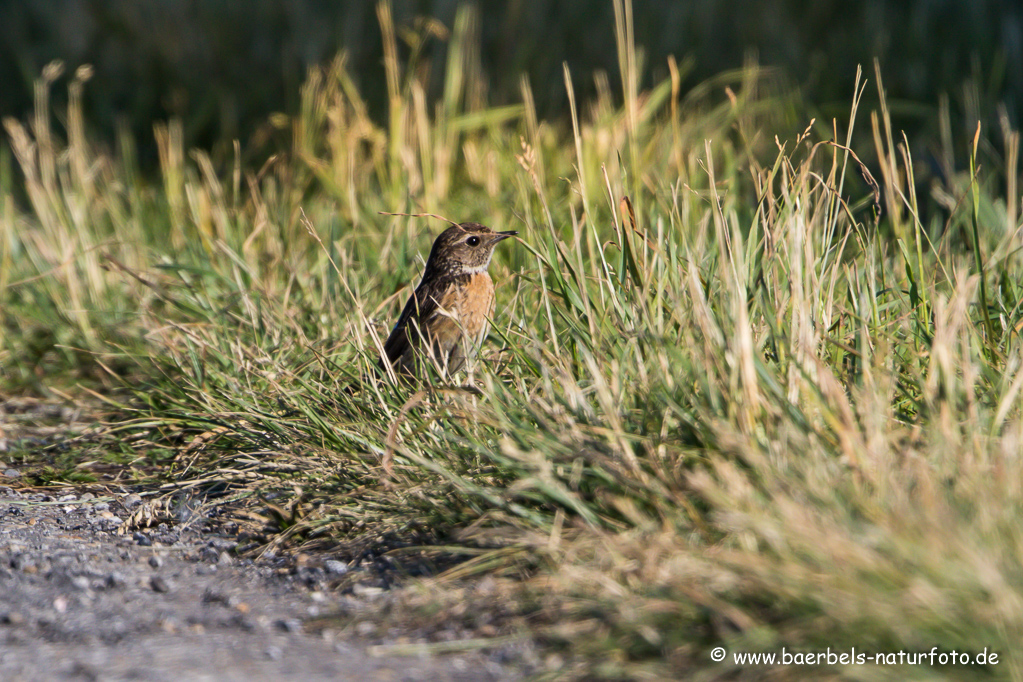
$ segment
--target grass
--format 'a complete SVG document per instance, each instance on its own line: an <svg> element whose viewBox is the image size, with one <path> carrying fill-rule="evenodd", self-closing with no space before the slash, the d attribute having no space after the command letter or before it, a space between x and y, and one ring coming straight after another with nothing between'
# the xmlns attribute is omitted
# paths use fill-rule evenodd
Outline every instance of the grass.
<svg viewBox="0 0 1023 682"><path fill-rule="evenodd" d="M138 479L161 481L164 494L215 490L263 517L271 530L251 550L331 548L344 556L424 554L436 558L442 584L480 574L514 582L517 604L500 637L523 627L561 657L557 677L594 679L797 679L1021 679L1023 618L1021 286L1018 135L1007 123L999 138L965 135L943 151L959 171L931 191L942 211L916 192L913 151L891 126L880 75L859 79L847 118L824 122L801 118L806 107L755 64L683 93L686 64L670 63L671 79L639 92L628 3L616 6L623 102L600 74L595 102L574 101L575 73L564 72L572 109L570 124L538 120L526 81L520 106L489 108L472 69L473 12L464 8L453 28L442 102L427 105L419 63L400 64L387 4L380 5L390 100L386 126L371 122L341 58L306 81L300 115L273 121L293 142L263 168L216 167L202 151L183 149L180 124L159 125L160 177L140 177L128 138L112 154L91 143L78 109L89 70L75 74L63 132L51 129L48 93L57 65L40 79L33 122L4 121L13 154L0 160L0 293L4 390L103 401L108 412L95 438L109 438ZM520 241L498 251L492 267L499 307L475 377L481 393L437 386L417 394L375 373L380 344L419 272L438 222L383 214L433 212L520 232ZM990 666L760 666L712 662L709 651L720 644L730 651L989 649L1002 657Z"/></svg>

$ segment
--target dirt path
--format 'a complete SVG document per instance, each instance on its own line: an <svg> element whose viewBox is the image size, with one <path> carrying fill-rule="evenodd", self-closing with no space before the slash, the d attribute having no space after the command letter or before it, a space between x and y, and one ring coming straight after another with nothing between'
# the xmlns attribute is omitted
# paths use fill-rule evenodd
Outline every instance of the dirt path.
<svg viewBox="0 0 1023 682"><path fill-rule="evenodd" d="M331 572L346 570L338 561L302 570L265 562L257 564L234 558L232 539L163 527L126 536L115 533L129 511L122 501L71 492L57 497L0 486L0 678L3 682L61 680L245 681L278 680L510 680L522 678L524 654L520 645L448 656L394 656L386 645L415 644L416 638L394 632L378 633L372 617L378 590L344 596L324 587ZM311 621L336 613L366 617L335 630L309 627Z"/></svg>

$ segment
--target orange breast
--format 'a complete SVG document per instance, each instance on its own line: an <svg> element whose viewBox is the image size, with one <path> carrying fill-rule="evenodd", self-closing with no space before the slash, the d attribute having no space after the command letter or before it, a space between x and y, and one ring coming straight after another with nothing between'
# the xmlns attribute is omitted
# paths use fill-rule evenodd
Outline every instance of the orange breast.
<svg viewBox="0 0 1023 682"><path fill-rule="evenodd" d="M478 273L471 276L467 282L460 282L449 287L438 301L440 308L427 323L434 352L438 361L446 363L448 372L458 371L466 357L470 357L486 335L488 322L494 303L494 285L488 273Z"/></svg>
<svg viewBox="0 0 1023 682"><path fill-rule="evenodd" d="M461 315L463 319L462 324L465 331L477 344L485 333L487 322L492 313L495 296L494 284L488 273L473 274L466 289L465 298L462 304Z"/></svg>

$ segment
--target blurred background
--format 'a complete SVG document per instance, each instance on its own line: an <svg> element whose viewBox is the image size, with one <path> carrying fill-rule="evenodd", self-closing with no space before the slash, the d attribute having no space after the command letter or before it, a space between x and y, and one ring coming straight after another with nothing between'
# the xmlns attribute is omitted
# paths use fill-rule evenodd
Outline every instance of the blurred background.
<svg viewBox="0 0 1023 682"><path fill-rule="evenodd" d="M294 113L308 67L327 62L344 49L357 87L377 120L384 118L386 90L377 3L319 0L36 0L32 3L5 0L0 1L0 115L26 119L31 113L33 82L52 59L65 62L64 81L82 64L94 65L94 76L85 91L86 120L95 139L114 142L120 130L135 133L143 166L155 162L152 123L178 116L184 123L185 145L211 149L237 138L250 153L253 147L272 153L273 139L261 133L273 112ZM897 126L914 133L933 128L941 96L948 95L954 131L972 131L978 118L995 126L1006 119L1018 129L1023 98L1023 3L1014 0L722 0L638 0L634 4L636 43L644 52L644 88L667 77L667 55L691 62L683 88L751 60L777 68L815 113L828 119L848 111L857 64L873 76L872 59L880 59ZM491 105L520 101L519 75L529 75L540 116L556 119L568 116L561 67L567 61L581 95L593 94L595 71L605 71L613 90L619 87L611 0L491 0L478 3L478 64L488 91L482 94ZM430 69L431 96L441 95L446 28L451 28L460 0L393 0L393 13L405 58L418 49L422 68ZM59 80L53 92L58 108L63 87Z"/></svg>

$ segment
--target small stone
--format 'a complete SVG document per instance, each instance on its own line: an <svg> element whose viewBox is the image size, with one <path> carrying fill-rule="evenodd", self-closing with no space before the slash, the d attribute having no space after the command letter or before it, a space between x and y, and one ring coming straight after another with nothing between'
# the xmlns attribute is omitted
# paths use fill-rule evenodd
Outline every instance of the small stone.
<svg viewBox="0 0 1023 682"><path fill-rule="evenodd" d="M135 532L132 537L137 544L141 546L151 546L152 542L150 538L146 535L140 532Z"/></svg>
<svg viewBox="0 0 1023 682"><path fill-rule="evenodd" d="M126 584L126 580L124 575L115 571L107 575L105 579L105 586L109 588L118 589L123 588Z"/></svg>
<svg viewBox="0 0 1023 682"><path fill-rule="evenodd" d="M17 612L6 612L1 614L0 615L0 624L9 625L19 625L24 623L25 619L23 615Z"/></svg>
<svg viewBox="0 0 1023 682"><path fill-rule="evenodd" d="M162 565L162 559L158 556L154 555L149 557L148 562L149 566L155 569L159 569Z"/></svg>
<svg viewBox="0 0 1023 682"><path fill-rule="evenodd" d="M563 668L565 664L564 658L555 652L546 656L543 661L543 665L548 670L559 670Z"/></svg>
<svg viewBox="0 0 1023 682"><path fill-rule="evenodd" d="M79 497L80 500L83 501L91 500L95 498L94 494L90 492L86 492Z"/></svg>
<svg viewBox="0 0 1023 682"><path fill-rule="evenodd" d="M207 542L207 546L211 547L219 551L233 551L237 546L237 542L224 538L212 538Z"/></svg>
<svg viewBox="0 0 1023 682"><path fill-rule="evenodd" d="M231 606L233 601L231 597L219 591L209 588L204 591L201 600L204 603L218 603L227 606Z"/></svg>
<svg viewBox="0 0 1023 682"><path fill-rule="evenodd" d="M57 500L58 502L62 502L77 501L78 499L77 495L73 494L65 494L67 495L60 496Z"/></svg>
<svg viewBox="0 0 1023 682"><path fill-rule="evenodd" d="M88 577L80 575L71 578L71 585L76 589L84 591L89 589L90 585L90 581Z"/></svg>
<svg viewBox="0 0 1023 682"><path fill-rule="evenodd" d="M167 593L171 591L171 587L163 577L158 575L155 575L150 578L150 586L155 592L162 593Z"/></svg>
<svg viewBox="0 0 1023 682"><path fill-rule="evenodd" d="M142 499L137 493L131 493L120 498L120 502L124 508L130 510L142 504Z"/></svg>
<svg viewBox="0 0 1023 682"><path fill-rule="evenodd" d="M98 502L94 504L92 508L96 512L105 512L109 510L109 503L104 501Z"/></svg>
<svg viewBox="0 0 1023 682"><path fill-rule="evenodd" d="M300 581L305 582L308 586L313 587L324 577L324 570L317 566L299 566L295 572L296 576Z"/></svg>
<svg viewBox="0 0 1023 682"><path fill-rule="evenodd" d="M229 620L232 624L246 631L255 631L257 628L257 624L255 620L241 613L237 613Z"/></svg>
<svg viewBox="0 0 1023 682"><path fill-rule="evenodd" d="M34 574L38 572L38 567L32 560L28 554L17 554L10 559L9 565L13 568L27 574Z"/></svg>
<svg viewBox="0 0 1023 682"><path fill-rule="evenodd" d="M91 666L80 661L74 661L67 667L63 676L67 679L75 679L93 682L101 679L99 672Z"/></svg>
<svg viewBox="0 0 1023 682"><path fill-rule="evenodd" d="M362 621L356 624L355 629L356 634L361 637L366 637L370 636L376 632L377 628L375 623L368 621Z"/></svg>
<svg viewBox="0 0 1023 682"><path fill-rule="evenodd" d="M123 520L115 516L108 511L99 513L92 523L95 527L102 530L111 530L116 528L122 524Z"/></svg>
<svg viewBox="0 0 1023 682"><path fill-rule="evenodd" d="M331 575L345 575L350 570L347 564L344 562L336 560L325 560L323 566L327 573Z"/></svg>
<svg viewBox="0 0 1023 682"><path fill-rule="evenodd" d="M359 584L355 584L352 588L352 592L356 597L371 598L378 597L384 593L384 591L381 587L370 586Z"/></svg>
<svg viewBox="0 0 1023 682"><path fill-rule="evenodd" d="M234 563L232 558L230 554L226 551L222 551L219 555L217 562L219 565L226 566L232 565Z"/></svg>
<svg viewBox="0 0 1023 682"><path fill-rule="evenodd" d="M275 646L269 646L265 652L266 656L271 660L276 661L281 659L283 651L279 647Z"/></svg>
<svg viewBox="0 0 1023 682"><path fill-rule="evenodd" d="M217 572L217 566L209 564L200 564L196 566L195 571L196 575L203 576L211 575Z"/></svg>
<svg viewBox="0 0 1023 682"><path fill-rule="evenodd" d="M3 476L10 478L17 478L21 476L21 473L17 470L12 468L8 468L3 471Z"/></svg>
<svg viewBox="0 0 1023 682"><path fill-rule="evenodd" d="M293 633L298 633L302 631L302 624L298 619L292 618L288 618L286 619L278 619L274 623L277 628L286 632Z"/></svg>

